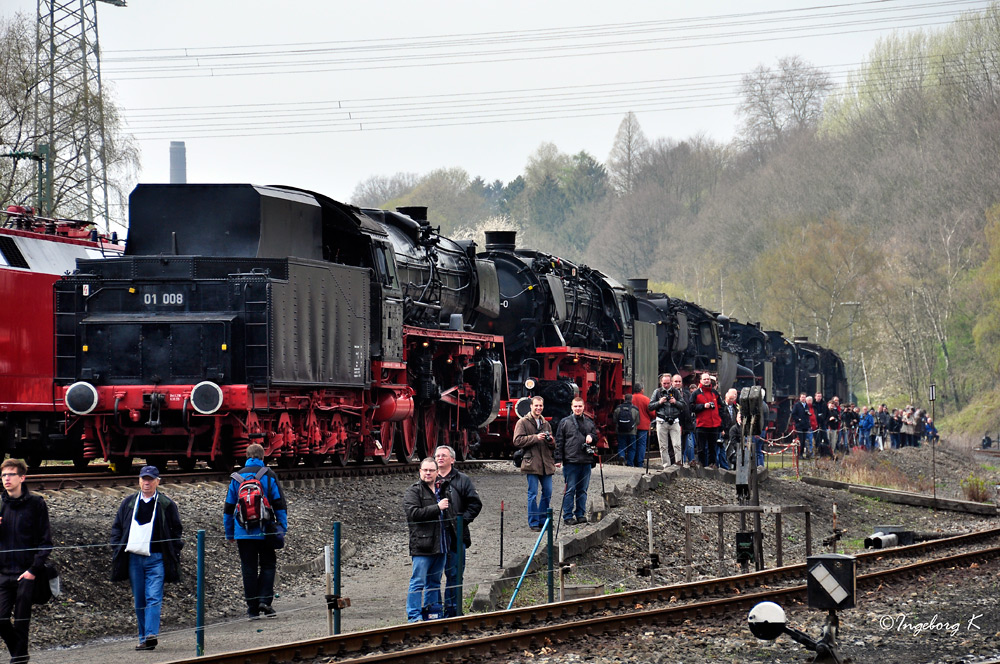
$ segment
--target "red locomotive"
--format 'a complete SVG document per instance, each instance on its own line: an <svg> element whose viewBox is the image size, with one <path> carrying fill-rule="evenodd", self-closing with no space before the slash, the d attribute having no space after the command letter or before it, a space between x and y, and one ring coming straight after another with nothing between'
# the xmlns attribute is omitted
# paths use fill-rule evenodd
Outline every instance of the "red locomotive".
<svg viewBox="0 0 1000 664"><path fill-rule="evenodd" d="M3 222L0 228L0 291L2 298L0 309L0 441L4 452L27 459L29 465L38 466L44 458L72 459L83 465L78 441L68 440L62 430L65 408L54 393L52 345L53 333L53 283L62 275L75 269L77 259L105 258L120 255L122 247L102 236L87 222L50 219L35 216L31 208L10 205L3 213Z"/></svg>

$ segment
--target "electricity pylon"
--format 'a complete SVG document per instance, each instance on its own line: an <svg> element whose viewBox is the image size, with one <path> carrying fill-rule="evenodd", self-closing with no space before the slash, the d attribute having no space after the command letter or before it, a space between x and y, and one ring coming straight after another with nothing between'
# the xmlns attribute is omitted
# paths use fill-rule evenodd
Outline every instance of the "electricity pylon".
<svg viewBox="0 0 1000 664"><path fill-rule="evenodd" d="M42 197L49 207L40 211L41 215L81 217L110 228L103 100L101 81L96 1L124 8L125 0L37 0L37 85L35 100L36 136L42 137L39 143L47 143L51 168ZM68 184L54 190L53 180Z"/></svg>

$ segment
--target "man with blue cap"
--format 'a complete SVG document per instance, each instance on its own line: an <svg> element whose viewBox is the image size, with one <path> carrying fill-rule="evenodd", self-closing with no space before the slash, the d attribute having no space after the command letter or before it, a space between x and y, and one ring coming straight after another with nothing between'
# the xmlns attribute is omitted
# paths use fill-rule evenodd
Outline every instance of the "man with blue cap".
<svg viewBox="0 0 1000 664"><path fill-rule="evenodd" d="M111 542L113 549L111 581L130 580L138 625L139 643L135 649L140 651L153 650L158 643L164 582L176 582L180 580L179 561L182 545L182 527L177 506L171 499L158 491L159 471L156 466L148 465L141 469L139 479L139 492L125 498L120 506L111 531Z"/></svg>

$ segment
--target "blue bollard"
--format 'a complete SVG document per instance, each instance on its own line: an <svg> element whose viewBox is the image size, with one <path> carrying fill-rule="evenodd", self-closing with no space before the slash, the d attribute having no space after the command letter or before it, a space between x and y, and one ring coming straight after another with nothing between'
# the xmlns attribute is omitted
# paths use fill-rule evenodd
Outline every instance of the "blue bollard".
<svg viewBox="0 0 1000 664"><path fill-rule="evenodd" d="M205 530L197 530L197 576L196 599L196 656L200 657L204 655L204 566L205 544Z"/></svg>

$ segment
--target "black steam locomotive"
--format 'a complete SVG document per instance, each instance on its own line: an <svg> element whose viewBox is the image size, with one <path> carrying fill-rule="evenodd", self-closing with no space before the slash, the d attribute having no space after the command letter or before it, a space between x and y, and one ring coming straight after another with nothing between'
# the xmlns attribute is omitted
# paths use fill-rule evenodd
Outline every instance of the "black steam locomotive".
<svg viewBox="0 0 1000 664"><path fill-rule="evenodd" d="M163 463L172 458L187 468L202 458L219 467L230 467L251 442L260 442L279 464L369 457L386 463L394 449L406 461L433 445L449 443L463 456L475 442L477 431L496 416L503 393L502 338L465 330L464 319L497 312L496 273L476 259L474 244L458 244L434 233L421 216L357 209L313 193L291 188L242 185L140 185L130 197L130 231L125 256L117 260L80 260L76 273L56 284L56 383L63 387L70 429L78 429L85 458L105 457L127 467L135 455Z"/></svg>
<svg viewBox="0 0 1000 664"><path fill-rule="evenodd" d="M255 441L280 465L369 458L386 463L394 451L398 459L409 461L440 444L452 444L461 458L485 442L479 454L507 454L514 424L532 395L545 396L547 416L566 416L572 398L581 395L601 428L635 382L654 385L658 373L714 373L724 390L738 381L769 386L769 398L786 398L812 376L823 375L824 392L842 393L843 364L830 350L789 342L777 333L722 318L693 303L648 292L645 280L632 280L628 289L597 270L539 251L517 248L514 233L491 233L481 254L473 242L444 238L426 222L426 209L362 210L298 188L242 185L139 185L130 198L130 233L124 257L114 260L79 260L76 272L55 284L56 390L67 411L67 438L82 441L76 459L108 458L123 469L137 456L160 464L172 459L189 468L201 458L220 468L229 467Z"/></svg>

